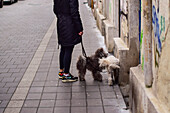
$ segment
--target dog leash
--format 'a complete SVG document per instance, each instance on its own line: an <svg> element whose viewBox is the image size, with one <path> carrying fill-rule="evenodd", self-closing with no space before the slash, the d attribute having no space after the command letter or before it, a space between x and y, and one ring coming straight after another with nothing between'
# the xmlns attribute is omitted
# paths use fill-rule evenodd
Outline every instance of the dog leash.
<svg viewBox="0 0 170 113"><path fill-rule="evenodd" d="M82 52L82 53L85 58L87 58L87 57L84 47L82 40L81 40Z"/></svg>
<svg viewBox="0 0 170 113"><path fill-rule="evenodd" d="M100 72L102 72L102 70L100 70L95 67L89 62L88 62L86 53L84 48L83 41L81 39L82 52L83 56L85 57L86 61L87 62L96 70Z"/></svg>

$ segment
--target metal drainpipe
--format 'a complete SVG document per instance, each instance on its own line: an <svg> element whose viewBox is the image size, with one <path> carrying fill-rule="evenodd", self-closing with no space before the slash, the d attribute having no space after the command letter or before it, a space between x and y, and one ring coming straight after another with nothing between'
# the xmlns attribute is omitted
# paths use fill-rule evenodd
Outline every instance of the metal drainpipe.
<svg viewBox="0 0 170 113"><path fill-rule="evenodd" d="M142 48L140 46L140 42L142 41L141 38L141 0L139 0L139 49L140 47L139 56L139 62L141 65L141 50Z"/></svg>
<svg viewBox="0 0 170 113"><path fill-rule="evenodd" d="M121 24L120 26L121 22L120 17L121 16L120 11L121 10L120 7L120 0L119 1L119 37L121 37Z"/></svg>
<svg viewBox="0 0 170 113"><path fill-rule="evenodd" d="M143 30L144 46L144 70L145 82L145 86L147 87L151 87L153 82L152 64L152 0L143 0L143 9L144 13L143 18Z"/></svg>

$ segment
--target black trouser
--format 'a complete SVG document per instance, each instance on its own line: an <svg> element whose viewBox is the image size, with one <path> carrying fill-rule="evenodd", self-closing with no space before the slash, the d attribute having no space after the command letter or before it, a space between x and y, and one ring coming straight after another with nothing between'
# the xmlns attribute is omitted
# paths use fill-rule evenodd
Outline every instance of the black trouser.
<svg viewBox="0 0 170 113"><path fill-rule="evenodd" d="M60 69L64 69L65 74L66 73L69 73L71 61L72 55L73 50L74 46L65 46L67 47L61 46L60 55Z"/></svg>

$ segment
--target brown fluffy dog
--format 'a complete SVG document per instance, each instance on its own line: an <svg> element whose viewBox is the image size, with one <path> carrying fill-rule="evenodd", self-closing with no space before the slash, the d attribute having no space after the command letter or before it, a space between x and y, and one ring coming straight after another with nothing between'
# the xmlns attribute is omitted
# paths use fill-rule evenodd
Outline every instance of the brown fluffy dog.
<svg viewBox="0 0 170 113"><path fill-rule="evenodd" d="M84 81L85 80L85 76L86 72L87 69L92 72L92 77L93 75L94 80L101 81L102 81L102 75L99 73L102 71L102 67L99 67L100 63L99 65L99 59L104 58L105 58L109 55L108 54L104 52L103 48L98 48L100 49L97 49L94 55L90 56L85 58L85 57L80 55L77 62L77 66L79 79L80 81Z"/></svg>

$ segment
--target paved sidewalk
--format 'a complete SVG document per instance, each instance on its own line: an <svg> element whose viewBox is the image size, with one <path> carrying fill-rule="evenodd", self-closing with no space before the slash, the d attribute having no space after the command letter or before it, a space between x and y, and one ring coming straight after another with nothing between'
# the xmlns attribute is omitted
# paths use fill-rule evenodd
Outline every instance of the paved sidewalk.
<svg viewBox="0 0 170 113"><path fill-rule="evenodd" d="M57 48L57 42L56 35L55 22L54 20L49 29L44 37L41 42L30 62L26 70L18 84L14 84L10 83L9 85L13 85L15 87L12 89L8 89L3 87L4 79L0 80L0 113L129 113L125 109L126 107L118 86L116 85L112 87L107 85L107 73L103 74L104 82L94 82L90 72L87 72L86 77L86 81L82 82L78 81L73 83L62 83L57 77L59 67L58 60L59 51ZM97 48L101 47L105 47L104 44L103 38L97 28L95 21L91 12L89 8L83 2L87 0L80 0L80 7L81 15L84 27L84 31L83 40L85 48L87 55L93 54ZM76 63L78 57L81 53L81 48L80 44L75 47L73 54L71 68L71 73L75 76L77 76ZM9 81L12 79L9 74L9 78L4 80ZM12 92L13 89L14 94L9 94L9 90ZM6 70L0 70L1 72Z"/></svg>

